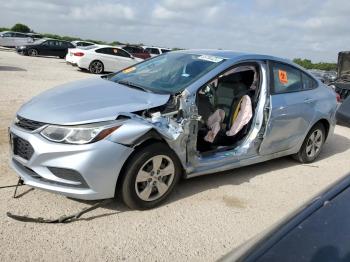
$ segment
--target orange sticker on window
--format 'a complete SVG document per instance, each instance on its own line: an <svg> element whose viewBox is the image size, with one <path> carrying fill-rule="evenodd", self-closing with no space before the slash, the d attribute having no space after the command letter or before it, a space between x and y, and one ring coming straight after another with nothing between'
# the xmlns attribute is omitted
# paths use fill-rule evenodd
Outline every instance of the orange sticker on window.
<svg viewBox="0 0 350 262"><path fill-rule="evenodd" d="M121 72L125 73L129 73L135 70L137 68L133 67L130 67L125 69Z"/></svg>
<svg viewBox="0 0 350 262"><path fill-rule="evenodd" d="M287 84L288 82L288 76L286 71L282 70L278 70L279 80L281 84Z"/></svg>

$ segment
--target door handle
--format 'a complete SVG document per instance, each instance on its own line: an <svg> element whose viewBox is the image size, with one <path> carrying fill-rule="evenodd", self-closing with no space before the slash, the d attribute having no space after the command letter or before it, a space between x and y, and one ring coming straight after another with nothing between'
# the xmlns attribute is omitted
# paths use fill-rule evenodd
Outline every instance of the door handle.
<svg viewBox="0 0 350 262"><path fill-rule="evenodd" d="M304 101L306 103L312 103L314 100L311 98L305 98Z"/></svg>

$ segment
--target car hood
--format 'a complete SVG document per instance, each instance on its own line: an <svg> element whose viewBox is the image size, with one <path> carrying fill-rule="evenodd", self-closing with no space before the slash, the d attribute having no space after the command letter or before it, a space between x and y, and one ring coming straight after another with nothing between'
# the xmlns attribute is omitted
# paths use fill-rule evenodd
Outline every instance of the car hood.
<svg viewBox="0 0 350 262"><path fill-rule="evenodd" d="M163 105L169 100L170 95L151 93L121 85L100 77L90 79L77 81L62 85L44 92L34 98L22 106L18 112L19 116L32 120L47 123L63 125L70 125L112 120L116 118L119 113L124 112L133 112Z"/></svg>

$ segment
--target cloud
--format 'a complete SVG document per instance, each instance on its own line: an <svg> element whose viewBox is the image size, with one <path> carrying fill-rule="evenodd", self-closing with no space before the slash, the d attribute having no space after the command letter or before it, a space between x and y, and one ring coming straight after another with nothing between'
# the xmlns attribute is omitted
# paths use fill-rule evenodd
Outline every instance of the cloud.
<svg viewBox="0 0 350 262"><path fill-rule="evenodd" d="M231 0L151 0L145 1L131 0L127 1L101 0L60 0L30 0L24 1L16 0L10 1L0 0L0 26L11 26L15 23L22 22L27 24L36 31L79 36L79 37L114 41L114 40L152 45L189 48L218 48L249 52L270 54L289 58L304 57L317 61L336 61L338 51L349 49L350 31L348 24L348 15L350 11L350 0L300 0L290 1L268 0L249 0L245 1Z"/></svg>

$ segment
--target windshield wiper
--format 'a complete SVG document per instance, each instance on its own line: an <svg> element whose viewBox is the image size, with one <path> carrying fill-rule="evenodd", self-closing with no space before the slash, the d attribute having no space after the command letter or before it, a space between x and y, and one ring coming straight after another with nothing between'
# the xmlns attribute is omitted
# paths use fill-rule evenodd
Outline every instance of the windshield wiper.
<svg viewBox="0 0 350 262"><path fill-rule="evenodd" d="M134 88L139 89L145 92L150 92L149 90L142 86L132 82L123 80L121 80L116 83L124 85Z"/></svg>

